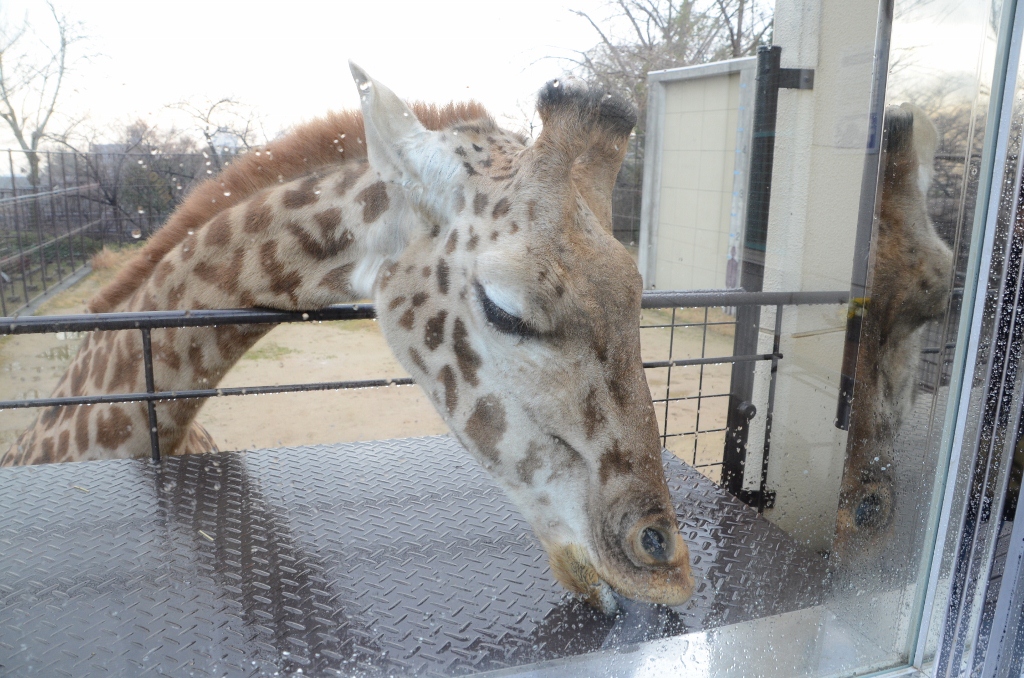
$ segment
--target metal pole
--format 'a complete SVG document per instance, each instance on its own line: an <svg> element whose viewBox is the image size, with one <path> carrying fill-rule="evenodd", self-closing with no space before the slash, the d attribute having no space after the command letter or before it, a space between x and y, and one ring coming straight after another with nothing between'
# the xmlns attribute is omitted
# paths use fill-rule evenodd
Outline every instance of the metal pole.
<svg viewBox="0 0 1024 678"><path fill-rule="evenodd" d="M156 393L154 380L150 328L141 328L143 345L145 375L147 394ZM158 464L161 460L157 418L154 400L147 400L151 448L151 461Z"/></svg>
<svg viewBox="0 0 1024 678"><path fill-rule="evenodd" d="M63 283L63 276L60 250L61 246L57 234L58 230L56 210L55 191L53 175L54 171L52 164L52 156L49 150L46 154L47 162L47 172L49 179L49 186L51 215L50 224L53 230L55 249L55 260L58 283ZM73 269L72 265L69 275Z"/></svg>
<svg viewBox="0 0 1024 678"><path fill-rule="evenodd" d="M12 198L12 207L13 211L17 245L19 256L19 265L21 274L23 291L23 305L29 304L29 292L27 286L27 278L25 267L24 258L20 255L23 250L23 246L21 234L20 221L18 217L18 206L16 184L13 163L13 156L11 151L8 151L8 156L11 180Z"/></svg>
<svg viewBox="0 0 1024 678"><path fill-rule="evenodd" d="M756 89L753 122L747 210L741 272L741 287L748 292L759 292L763 289L764 265L770 202L778 96L781 48L763 46L758 49ZM743 489L747 442L746 433L749 424L755 373L754 364L736 364L732 370L727 426L732 435L727 434L723 462L722 484L733 494L739 496ZM761 310L759 306L741 306L736 308L736 324L733 354L745 355L757 353L758 335Z"/></svg>

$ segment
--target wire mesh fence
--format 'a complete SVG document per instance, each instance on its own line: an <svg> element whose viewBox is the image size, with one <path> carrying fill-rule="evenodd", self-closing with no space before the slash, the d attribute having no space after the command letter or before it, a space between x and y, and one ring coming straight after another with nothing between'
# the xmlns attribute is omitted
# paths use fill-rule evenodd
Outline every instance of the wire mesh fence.
<svg viewBox="0 0 1024 678"><path fill-rule="evenodd" d="M14 316L87 267L92 256L106 245L121 244L143 239L159 227L195 181L213 173L209 159L202 153L167 154L151 149L112 145L95 147L89 152L41 152L37 176L27 172L23 152L11 150L0 152L0 163L9 174L0 178L0 315Z"/></svg>

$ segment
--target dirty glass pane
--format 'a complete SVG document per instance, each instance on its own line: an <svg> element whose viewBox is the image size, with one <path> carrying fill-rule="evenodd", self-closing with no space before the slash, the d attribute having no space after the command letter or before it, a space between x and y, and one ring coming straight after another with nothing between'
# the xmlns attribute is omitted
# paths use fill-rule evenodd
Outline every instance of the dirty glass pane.
<svg viewBox="0 0 1024 678"><path fill-rule="evenodd" d="M94 122L72 105L36 150L0 124L0 330L0 672L30 675L155 672L239 675L856 676L915 664L949 674L978 669L999 607L983 594L1010 532L1021 457L1019 356L1003 315L1023 245L1014 229L1024 100L1012 86L1012 129L997 143L1009 11L997 0L724 0L703 2L562 0L543 7L440 2L380 7L303 3L258 17L216 1L143 11L109 47L123 61L149 64L145 73L100 67L106 56L79 49L71 103L95 99ZM50 94L61 65L46 48L14 55L21 38L86 46L90 27L113 23L109 5L35 5L0 19L5 76ZM96 311L183 311L179 324L111 329L17 334L21 316L64 316ZM365 117L321 122L318 148L273 155L297 124L331 108L352 108ZM242 330L227 322L195 328L195 313L243 307L293 312ZM463 108L435 132L424 109L401 100L483 99L494 121ZM130 403L91 402L34 410L21 405L71 390L82 398L132 393ZM162 252L160 227L192 212L205 215ZM397 94L344 60L364 49ZM153 285L108 301L126 269ZM309 313L345 303L351 320L310 318ZM253 103L234 99L251 73L261 74ZM206 95L176 100L184 71ZM169 46L160 72L147 41ZM198 417L183 402L208 397ZM159 464L146 458L167 437Z"/></svg>

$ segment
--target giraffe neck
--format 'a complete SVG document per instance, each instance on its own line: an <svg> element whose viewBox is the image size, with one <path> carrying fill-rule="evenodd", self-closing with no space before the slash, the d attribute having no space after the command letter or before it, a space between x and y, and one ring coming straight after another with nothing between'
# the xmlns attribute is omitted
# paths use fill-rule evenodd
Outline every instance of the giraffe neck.
<svg viewBox="0 0 1024 678"><path fill-rule="evenodd" d="M263 307L291 310L309 309L369 297L380 265L399 254L405 242L400 227L405 221L405 203L370 170L366 160L352 160L298 180L273 186L221 212L165 254L149 275L117 310L130 311ZM148 412L143 402L74 408L48 407L6 456L0 459L0 465L139 456L148 450ZM151 332L156 390L211 389L272 325L157 329ZM87 337L53 395L57 396L145 391L141 337L135 331L96 332ZM202 400L181 400L156 404L161 450L181 453Z"/></svg>

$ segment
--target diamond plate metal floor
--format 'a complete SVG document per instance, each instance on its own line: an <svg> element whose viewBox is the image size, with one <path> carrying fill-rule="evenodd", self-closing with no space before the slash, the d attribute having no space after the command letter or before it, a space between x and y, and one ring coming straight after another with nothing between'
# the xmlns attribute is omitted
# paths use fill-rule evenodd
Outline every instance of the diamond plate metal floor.
<svg viewBox="0 0 1024 678"><path fill-rule="evenodd" d="M157 467L143 461L110 461L0 469L0 676L160 675L239 676L294 674L334 676L460 675L533 663L793 610L822 602L826 563L667 452L665 462L699 587L690 602L676 610L632 604L627 612L609 620L567 596L551 578L544 553L510 502L456 441L442 436L172 458Z"/></svg>

